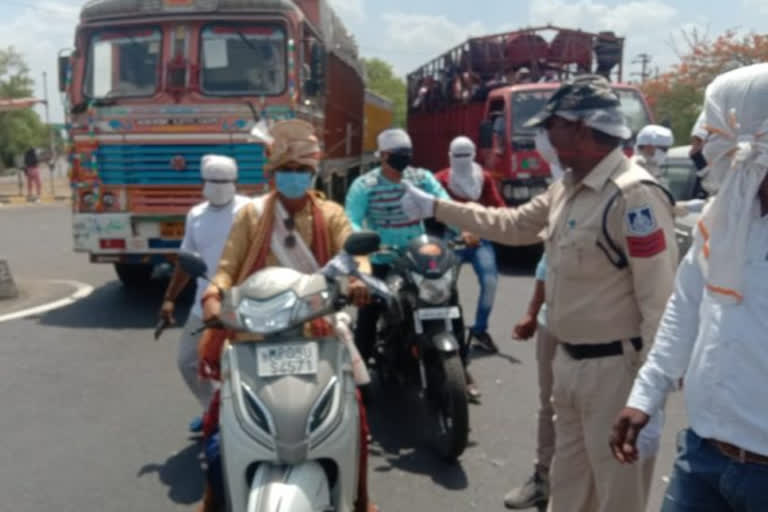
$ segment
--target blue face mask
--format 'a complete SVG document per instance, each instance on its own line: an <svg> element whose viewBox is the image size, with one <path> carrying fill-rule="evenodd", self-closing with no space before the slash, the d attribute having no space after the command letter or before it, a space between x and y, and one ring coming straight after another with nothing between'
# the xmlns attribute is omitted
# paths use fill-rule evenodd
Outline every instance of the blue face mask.
<svg viewBox="0 0 768 512"><path fill-rule="evenodd" d="M278 192L288 199L298 199L304 196L312 184L313 174L309 172L288 172L279 170L275 172L275 182Z"/></svg>

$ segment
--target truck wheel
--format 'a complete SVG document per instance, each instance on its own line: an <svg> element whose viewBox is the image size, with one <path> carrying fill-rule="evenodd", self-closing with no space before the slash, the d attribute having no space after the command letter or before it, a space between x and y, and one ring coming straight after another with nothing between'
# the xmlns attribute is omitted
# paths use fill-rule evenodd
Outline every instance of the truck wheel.
<svg viewBox="0 0 768 512"><path fill-rule="evenodd" d="M116 263L114 266L119 279L126 288L140 288L148 285L152 277L154 266L150 264L126 264Z"/></svg>

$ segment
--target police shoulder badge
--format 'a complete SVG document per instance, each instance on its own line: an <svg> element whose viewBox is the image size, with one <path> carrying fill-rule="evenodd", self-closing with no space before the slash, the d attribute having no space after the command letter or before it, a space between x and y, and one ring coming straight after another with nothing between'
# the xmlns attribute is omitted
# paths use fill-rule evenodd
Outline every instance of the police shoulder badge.
<svg viewBox="0 0 768 512"><path fill-rule="evenodd" d="M629 209L626 214L627 232L627 244L630 256L637 258L647 258L652 257L666 250L666 241L663 229L659 227L650 205L645 205L638 207Z"/></svg>

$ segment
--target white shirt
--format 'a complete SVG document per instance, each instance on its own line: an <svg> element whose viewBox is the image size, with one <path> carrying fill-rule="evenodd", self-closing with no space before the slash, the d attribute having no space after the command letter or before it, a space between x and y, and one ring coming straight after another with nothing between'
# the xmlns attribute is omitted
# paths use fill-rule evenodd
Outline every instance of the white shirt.
<svg viewBox="0 0 768 512"><path fill-rule="evenodd" d="M225 207L217 208L209 205L207 201L194 206L187 214L184 238L181 245L181 250L194 252L198 253L207 265L209 276L214 276L225 244L228 238L235 215L239 210L252 200L248 197L238 195ZM207 281L198 278L195 300L191 314L202 318L201 297L207 286Z"/></svg>
<svg viewBox="0 0 768 512"><path fill-rule="evenodd" d="M678 271L675 290L668 303L647 361L639 372L627 405L651 415L664 405L667 393L675 388L678 380L685 375L684 391L691 428L701 437L727 442L749 451L768 456L768 316L768 217L760 217L759 204L755 201L746 256L744 299L740 305L725 305L715 301L705 289L705 280L698 262L698 252L703 244L699 235L682 262Z"/></svg>

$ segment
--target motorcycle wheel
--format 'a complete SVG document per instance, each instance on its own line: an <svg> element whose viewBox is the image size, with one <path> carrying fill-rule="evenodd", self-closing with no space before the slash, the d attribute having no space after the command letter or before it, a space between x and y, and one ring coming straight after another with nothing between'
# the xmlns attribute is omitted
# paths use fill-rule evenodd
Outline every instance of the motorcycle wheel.
<svg viewBox="0 0 768 512"><path fill-rule="evenodd" d="M442 373L442 382L435 383L434 406L436 433L436 444L439 455L448 461L454 462L460 457L468 444L469 416L464 369L459 356L455 353L441 357Z"/></svg>

